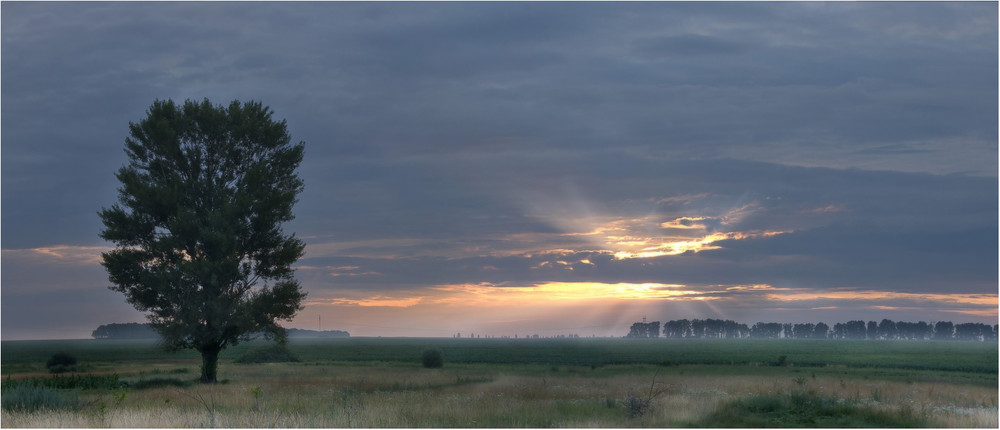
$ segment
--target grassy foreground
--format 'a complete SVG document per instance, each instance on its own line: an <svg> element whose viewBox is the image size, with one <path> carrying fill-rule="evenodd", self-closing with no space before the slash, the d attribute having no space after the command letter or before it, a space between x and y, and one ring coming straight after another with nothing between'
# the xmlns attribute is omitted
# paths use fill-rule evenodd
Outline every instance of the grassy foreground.
<svg viewBox="0 0 1000 430"><path fill-rule="evenodd" d="M166 354L144 341L2 342L3 427L605 427L997 427L997 345L960 342L695 341L599 339L547 340L463 339L330 339L292 341L288 349L302 360L296 363L235 364L233 360L261 345L240 346L225 353L219 370L223 383L209 386L193 383L198 374L197 356L189 352ZM45 373L44 361L58 350L77 355L85 375L52 379ZM443 351L445 365L438 370L420 367L420 354L429 347ZM43 386L41 378L62 383L57 389ZM13 401L22 398L34 407L18 407Z"/></svg>

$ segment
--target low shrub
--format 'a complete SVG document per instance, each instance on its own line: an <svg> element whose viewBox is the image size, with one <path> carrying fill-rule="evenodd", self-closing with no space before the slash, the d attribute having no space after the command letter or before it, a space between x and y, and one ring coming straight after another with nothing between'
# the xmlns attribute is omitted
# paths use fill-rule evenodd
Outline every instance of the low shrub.
<svg viewBox="0 0 1000 430"><path fill-rule="evenodd" d="M437 349L428 349L423 352L421 356L421 360L423 367L428 368L439 368L443 367L443 355L441 351Z"/></svg>
<svg viewBox="0 0 1000 430"><path fill-rule="evenodd" d="M783 367L787 365L787 356L785 355L780 355L777 360L777 361L772 363L773 366Z"/></svg>
<svg viewBox="0 0 1000 430"><path fill-rule="evenodd" d="M634 418L643 416L649 409L651 401L634 395L628 395L622 402L628 412L630 417Z"/></svg>
<svg viewBox="0 0 1000 430"><path fill-rule="evenodd" d="M242 364L270 363L297 362L301 360L289 351L284 346L278 345L251 349L235 360L234 362Z"/></svg>
<svg viewBox="0 0 1000 430"><path fill-rule="evenodd" d="M59 352L50 357L46 364L46 368L52 373L62 373L74 370L74 367L77 363L77 359L73 356L64 352Z"/></svg>

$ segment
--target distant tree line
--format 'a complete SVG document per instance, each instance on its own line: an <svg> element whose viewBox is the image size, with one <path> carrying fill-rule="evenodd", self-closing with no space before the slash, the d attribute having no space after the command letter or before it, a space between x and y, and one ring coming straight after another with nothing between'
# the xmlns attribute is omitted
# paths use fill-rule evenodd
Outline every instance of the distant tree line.
<svg viewBox="0 0 1000 430"><path fill-rule="evenodd" d="M895 321L884 319L880 322L855 320L836 324L831 327L824 323L792 323L759 322L751 326L730 320L708 319L683 319L669 321L661 325L660 321L634 323L625 338L656 338L661 337L678 339L711 338L729 338L733 339L752 338L817 339L894 340L943 340L996 341L998 337L998 326L979 323L968 323L954 324L945 320L935 323Z"/></svg>
<svg viewBox="0 0 1000 430"><path fill-rule="evenodd" d="M113 323L100 326L92 332L92 337L96 339L159 339L160 335L147 323ZM291 328L286 330L288 338L327 338L350 337L349 332L338 330L326 330L322 331Z"/></svg>
<svg viewBox="0 0 1000 430"><path fill-rule="evenodd" d="M92 337L96 339L152 339L159 338L159 334L148 324L132 323L113 323L111 324L101 325L92 332Z"/></svg>

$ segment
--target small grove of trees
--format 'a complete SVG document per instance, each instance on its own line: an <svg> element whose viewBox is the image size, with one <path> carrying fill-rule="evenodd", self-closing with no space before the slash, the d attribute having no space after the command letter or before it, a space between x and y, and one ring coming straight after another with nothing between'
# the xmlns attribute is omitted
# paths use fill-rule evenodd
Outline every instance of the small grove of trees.
<svg viewBox="0 0 1000 430"><path fill-rule="evenodd" d="M663 331L664 337L671 338L740 338L749 337L751 329L745 324L741 324L731 320L707 319L695 319L691 320L684 319L665 322Z"/></svg>
<svg viewBox="0 0 1000 430"><path fill-rule="evenodd" d="M970 340L974 341L995 340L997 339L997 326L994 326L992 329L987 325L980 323L963 323L954 326L954 338L960 340Z"/></svg>
<svg viewBox="0 0 1000 430"><path fill-rule="evenodd" d="M668 321L662 324L662 333L665 338L782 338L809 339L904 340L945 340L996 341L998 337L998 327L980 323L970 323L954 324L947 321L938 323L894 321L885 318L880 322L855 320L835 324L832 328L824 323L796 323L759 322L750 327L731 320L703 319L683 319ZM654 338L660 336L654 331L659 329L660 321L650 323L640 322L633 324L627 338Z"/></svg>
<svg viewBox="0 0 1000 430"><path fill-rule="evenodd" d="M152 339L159 338L159 334L149 324L131 323L113 323L100 326L92 332L92 337L96 339Z"/></svg>
<svg viewBox="0 0 1000 430"><path fill-rule="evenodd" d="M632 338L655 338L659 337L660 327L660 321L647 322L637 322L632 325L629 334L625 337Z"/></svg>

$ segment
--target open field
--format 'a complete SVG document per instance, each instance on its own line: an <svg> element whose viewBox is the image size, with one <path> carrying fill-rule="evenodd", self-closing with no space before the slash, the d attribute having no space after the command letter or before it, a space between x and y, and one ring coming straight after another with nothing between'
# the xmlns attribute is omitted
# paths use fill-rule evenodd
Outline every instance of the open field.
<svg viewBox="0 0 1000 430"><path fill-rule="evenodd" d="M4 397L59 395L59 400L45 400L37 411L9 406L5 398L2 427L679 427L775 426L790 427L997 427L997 344L968 342L899 342L756 340L486 339L349 338L345 339L292 339L288 349L302 360L296 363L237 364L232 361L261 344L242 345L223 352L219 375L223 383L210 386L196 384L199 362L195 352L163 353L150 341L65 341L3 342L1 348ZM44 363L54 352L66 351L80 359L80 369L96 383L61 389L30 388L32 378L46 377ZM424 369L419 362L421 352L432 347L443 352L445 365L440 369ZM107 380L128 383L99 386Z"/></svg>

